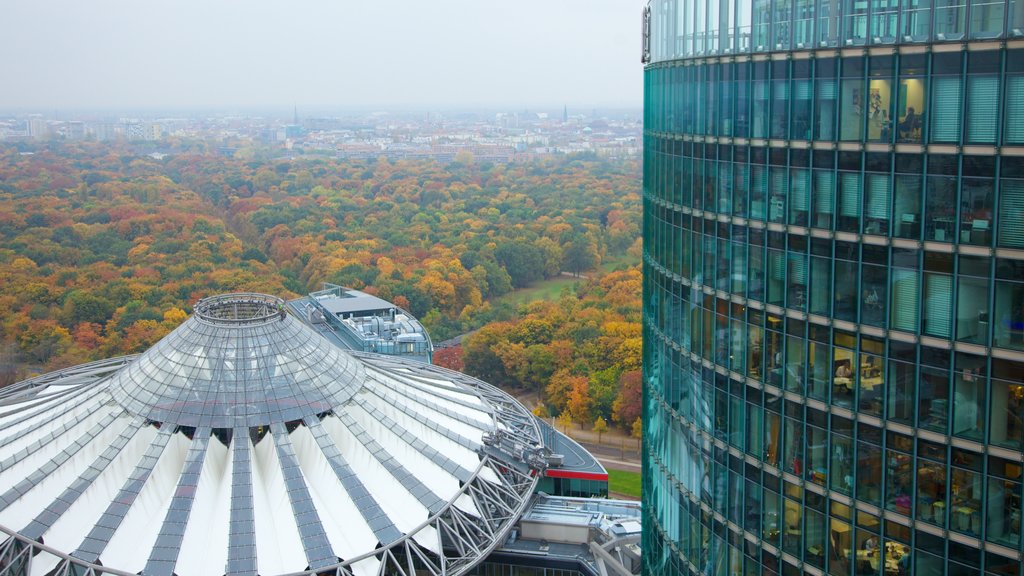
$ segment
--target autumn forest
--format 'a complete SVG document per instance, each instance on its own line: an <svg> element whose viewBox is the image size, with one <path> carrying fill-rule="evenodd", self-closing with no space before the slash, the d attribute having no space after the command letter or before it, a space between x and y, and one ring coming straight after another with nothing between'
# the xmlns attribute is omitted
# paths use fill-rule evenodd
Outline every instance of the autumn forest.
<svg viewBox="0 0 1024 576"><path fill-rule="evenodd" d="M590 423L600 417L629 431L640 415L640 229L639 162L586 155L551 156L506 164L482 162L465 153L449 164L426 160L344 160L324 156L264 157L257 153L211 150L202 142L177 141L160 145L163 155L136 143L46 142L0 146L0 385L69 365L143 351L185 319L197 299L222 292L255 291L293 298L330 282L362 289L399 304L421 318L436 344L466 334L461 344L439 346L434 360L509 389L537 395L542 413ZM525 301L511 297L557 280L563 288Z"/></svg>

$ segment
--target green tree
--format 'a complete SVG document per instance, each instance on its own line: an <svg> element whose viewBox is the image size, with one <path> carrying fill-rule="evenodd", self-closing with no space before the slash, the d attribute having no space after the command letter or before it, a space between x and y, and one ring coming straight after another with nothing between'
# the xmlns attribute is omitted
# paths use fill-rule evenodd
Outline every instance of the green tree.
<svg viewBox="0 0 1024 576"><path fill-rule="evenodd" d="M544 269L544 255L541 249L529 242L521 240L514 241L500 244L495 251L495 256L498 261L506 270L511 280L512 286L519 288L526 287L531 283L542 278Z"/></svg>
<svg viewBox="0 0 1024 576"><path fill-rule="evenodd" d="M592 241L583 234L575 234L563 251L562 268L577 277L582 272L596 267L598 260L598 255L596 247Z"/></svg>

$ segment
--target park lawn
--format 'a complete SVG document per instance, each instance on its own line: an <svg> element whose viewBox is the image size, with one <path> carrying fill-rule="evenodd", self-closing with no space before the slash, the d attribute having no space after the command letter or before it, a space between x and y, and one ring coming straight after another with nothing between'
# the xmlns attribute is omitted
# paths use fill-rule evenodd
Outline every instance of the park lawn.
<svg viewBox="0 0 1024 576"><path fill-rule="evenodd" d="M616 470L608 470L609 478L609 491L634 497L639 499L641 495L641 474L637 472L633 472Z"/></svg>
<svg viewBox="0 0 1024 576"><path fill-rule="evenodd" d="M500 297L498 301L503 301L513 305L520 305L539 300L553 301L559 298L563 289L567 288L573 293L576 284L582 279L562 276L536 282L525 288L519 289Z"/></svg>

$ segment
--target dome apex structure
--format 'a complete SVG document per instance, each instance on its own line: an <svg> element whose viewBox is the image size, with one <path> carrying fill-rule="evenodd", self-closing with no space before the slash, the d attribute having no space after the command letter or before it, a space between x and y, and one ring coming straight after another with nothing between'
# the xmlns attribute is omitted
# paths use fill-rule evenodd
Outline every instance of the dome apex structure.
<svg viewBox="0 0 1024 576"><path fill-rule="evenodd" d="M115 398L129 412L155 422L194 427L224 428L266 426L275 421L286 422L325 412L343 404L358 390L365 376L362 364L285 312L283 300L271 296L247 293L216 296L199 301L191 318L110 379Z"/></svg>
<svg viewBox="0 0 1024 576"><path fill-rule="evenodd" d="M531 413L506 394L473 378L418 361L342 350L287 313L281 300L260 294L231 294L198 301L193 316L143 354L82 365L28 380L0 390L0 576L115 574L164 576L310 574L369 575L461 575L480 561L504 538L525 507L545 463L543 438Z"/></svg>

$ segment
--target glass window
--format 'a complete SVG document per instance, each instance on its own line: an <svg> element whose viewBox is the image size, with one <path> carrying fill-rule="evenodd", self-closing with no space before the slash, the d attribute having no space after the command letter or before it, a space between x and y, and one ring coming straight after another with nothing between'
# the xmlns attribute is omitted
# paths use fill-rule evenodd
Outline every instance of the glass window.
<svg viewBox="0 0 1024 576"><path fill-rule="evenodd" d="M892 104L894 100L892 90L892 85L894 73L893 60L891 56L871 57L868 90L868 129L867 137L869 141L882 142L892 142Z"/></svg>
<svg viewBox="0 0 1024 576"><path fill-rule="evenodd" d="M850 438L833 433L831 440L832 444L831 455L831 463L829 479L831 489L848 495L852 493L854 483L853 470L853 443Z"/></svg>
<svg viewBox="0 0 1024 576"><path fill-rule="evenodd" d="M811 170L804 168L793 168L790 173L789 204L789 224L804 226L808 225L808 216L810 200L811 180Z"/></svg>
<svg viewBox="0 0 1024 576"><path fill-rule="evenodd" d="M791 13L792 9L792 5L791 0L774 0L773 5L774 10L772 31L773 35L773 50L786 50L790 48L791 32L790 28L793 17Z"/></svg>
<svg viewBox="0 0 1024 576"><path fill-rule="evenodd" d="M742 62L731 65L734 67L735 79L733 83L735 87L735 103L736 107L734 132L736 137L744 138L749 136L750 110L750 63L746 62Z"/></svg>
<svg viewBox="0 0 1024 576"><path fill-rule="evenodd" d="M812 280L810 283L810 312L825 315L829 315L830 305L833 299L832 294L832 262L830 258L825 257L811 256L811 272Z"/></svg>
<svg viewBox="0 0 1024 576"><path fill-rule="evenodd" d="M719 64L720 74L719 82L721 83L719 112L721 119L719 128L721 136L732 136L734 131L735 117L735 112L733 107L734 101L734 95L736 88L736 82L734 78L736 64L733 63Z"/></svg>
<svg viewBox="0 0 1024 576"><path fill-rule="evenodd" d="M861 322L875 326L884 327L887 318L886 311L886 304L888 300L888 290L889 286L887 254L884 250L874 250L873 254L877 253L879 266L864 264L862 274Z"/></svg>
<svg viewBox="0 0 1024 576"><path fill-rule="evenodd" d="M1000 83L999 79L1001 58L1000 51L975 51L968 54L968 64L966 121L967 143L990 144L997 144L997 132L1000 103ZM1000 5L1000 18L1002 13Z"/></svg>
<svg viewBox="0 0 1024 576"><path fill-rule="evenodd" d="M990 331L989 288L989 258L961 256L960 261L957 292L957 340L987 345Z"/></svg>
<svg viewBox="0 0 1024 576"><path fill-rule="evenodd" d="M858 410L862 413L870 414L878 416L882 416L882 404L885 388L885 372L882 357L884 346L883 342L865 337L862 341L859 372L858 403Z"/></svg>
<svg viewBox="0 0 1024 576"><path fill-rule="evenodd" d="M794 247L791 242L790 251L787 255L787 268L788 272L787 277L788 281L787 290L787 307L799 310L805 310L807 302L807 281L808 269L807 258L803 251L806 247ZM793 252L793 248L799 248L801 252Z"/></svg>
<svg viewBox="0 0 1024 576"><path fill-rule="evenodd" d="M919 408L918 412L919 426L925 428L945 433L949 411L949 391L948 368L939 368L921 365L919 383Z"/></svg>
<svg viewBox="0 0 1024 576"><path fill-rule="evenodd" d="M852 529L848 523L832 518L830 522L829 555L829 574L833 576L845 576L849 574L853 563L854 549Z"/></svg>
<svg viewBox="0 0 1024 576"><path fill-rule="evenodd" d="M966 0L935 0L935 39L940 41L959 40L964 37L966 14Z"/></svg>
<svg viewBox="0 0 1024 576"><path fill-rule="evenodd" d="M785 222L786 200L789 191L788 172L786 168L782 166L771 166L770 171L769 189L770 197L768 211L769 220L773 222Z"/></svg>
<svg viewBox="0 0 1024 576"><path fill-rule="evenodd" d="M818 0L818 30L817 34L820 47L833 47L838 45L839 41L840 16L841 12L838 0Z"/></svg>
<svg viewBox="0 0 1024 576"><path fill-rule="evenodd" d="M846 243L837 243L836 248L834 297L833 310L833 316L838 319L854 322L859 308L858 304L860 300L859 281L860 273L857 261L858 257L857 245Z"/></svg>
<svg viewBox="0 0 1024 576"><path fill-rule="evenodd" d="M955 156L930 156L929 161L926 195L925 230L925 240L944 242L953 242L956 220L957 196L957 160Z"/></svg>
<svg viewBox="0 0 1024 576"><path fill-rule="evenodd" d="M815 17L815 0L796 0L795 5L795 12L793 20L793 36L794 48L800 49L812 47L814 38L813 33L813 29Z"/></svg>
<svg viewBox="0 0 1024 576"><path fill-rule="evenodd" d="M855 342L852 336L844 333L836 335L833 348L832 391L832 404L853 408L853 392L857 389L858 372L859 364L857 360L857 353L853 349Z"/></svg>
<svg viewBox="0 0 1024 576"><path fill-rule="evenodd" d="M770 83L768 74L769 70L767 62L755 62L753 65L754 73L752 107L752 125L751 138L767 138L769 134L769 89Z"/></svg>
<svg viewBox="0 0 1024 576"><path fill-rule="evenodd" d="M772 0L753 0L753 47L754 51L764 51L768 50L770 45L771 9Z"/></svg>
<svg viewBox="0 0 1024 576"><path fill-rule="evenodd" d="M762 539L778 547L781 532L784 527L780 519L779 514L781 498L779 494L769 489L763 489L762 504L762 516L763 520L762 533Z"/></svg>
<svg viewBox="0 0 1024 576"><path fill-rule="evenodd" d="M900 81L896 98L896 111L893 119L896 123L895 130L899 142L918 143L922 142L922 119L925 112L925 98L927 93L926 70L927 61L924 55L900 55Z"/></svg>
<svg viewBox="0 0 1024 576"><path fill-rule="evenodd" d="M867 35L868 15L868 0L843 0L845 18L844 19L844 45L861 45L865 44Z"/></svg>
<svg viewBox="0 0 1024 576"><path fill-rule="evenodd" d="M879 447L863 442L857 442L857 469L856 490L858 499L879 506L881 505L881 468L882 462L881 451Z"/></svg>
<svg viewBox="0 0 1024 576"><path fill-rule="evenodd" d="M926 334L939 337L949 338L951 334L951 319L950 310L952 299L952 276L947 274L931 273L925 273L924 281L923 329Z"/></svg>
<svg viewBox="0 0 1024 576"><path fill-rule="evenodd" d="M750 184L750 217L754 219L764 220L767 212L765 204L767 195L768 179L768 168L762 165L751 165Z"/></svg>
<svg viewBox="0 0 1024 576"><path fill-rule="evenodd" d="M921 164L919 156L902 154L897 155L893 214L895 217L892 222L894 236L904 238L919 239L921 232Z"/></svg>
<svg viewBox="0 0 1024 576"><path fill-rule="evenodd" d="M963 177L961 185L960 204L959 243L964 244L991 246L993 233L994 181L992 176L995 172L994 158L988 157L964 156L963 161Z"/></svg>
<svg viewBox="0 0 1024 576"><path fill-rule="evenodd" d="M840 140L847 141L856 141L862 138L865 115L865 97L863 80L857 79L843 79L841 86L840 125ZM853 59L844 59L844 71L848 60Z"/></svg>
<svg viewBox="0 0 1024 576"><path fill-rule="evenodd" d="M838 192L839 200L839 216L836 229L840 231L855 232L860 231L861 202L863 182L862 173L858 171L854 172L840 171Z"/></svg>
<svg viewBox="0 0 1024 576"><path fill-rule="evenodd" d="M890 210L892 199L892 181L889 174L876 174L870 173L866 175L867 181L865 188L864 219L864 234L888 235L891 217Z"/></svg>
<svg viewBox="0 0 1024 576"><path fill-rule="evenodd" d="M932 9L932 4L931 0L903 0L902 15L903 13L903 42L926 42L930 37Z"/></svg>
<svg viewBox="0 0 1024 576"><path fill-rule="evenodd" d="M912 454L913 448L913 440L906 436L890 433L889 438L889 445L886 451L885 467L886 481L885 508L907 516L911 515L913 464Z"/></svg>
<svg viewBox="0 0 1024 576"><path fill-rule="evenodd" d="M1014 548L1020 547L1021 527L1021 465L998 458L989 458L989 478L987 496L985 501L987 510L987 539Z"/></svg>
<svg viewBox="0 0 1024 576"><path fill-rule="evenodd" d="M1024 74L1007 74L1006 79L1006 100L1004 135L1004 143L1009 144L1019 144L1024 143ZM1024 55L1017 51L1015 57L1022 58ZM1020 12L1024 15L1024 7Z"/></svg>
<svg viewBox="0 0 1024 576"><path fill-rule="evenodd" d="M917 473L917 519L941 526L945 526L946 512L946 467L942 464L919 458Z"/></svg>
<svg viewBox="0 0 1024 576"><path fill-rule="evenodd" d="M989 420L991 443L1020 450L1024 441L1024 391L1024 365L1011 361L996 359L993 363L993 374L991 386L991 416Z"/></svg>
<svg viewBox="0 0 1024 576"><path fill-rule="evenodd" d="M982 530L983 476L975 471L953 467L951 471L950 516L950 528L955 531L981 536ZM960 458L972 458L981 459L981 455L974 455L960 451ZM954 456L954 464L958 462L958 457Z"/></svg>
<svg viewBox="0 0 1024 576"><path fill-rule="evenodd" d="M838 95L838 86L836 76L836 59L822 59L815 62L815 84L816 88L815 113L815 138L819 140L833 140L836 121L836 102ZM1024 104L1021 108L1021 137L1024 142ZM1021 94L1024 98L1024 76L1021 76Z"/></svg>
<svg viewBox="0 0 1024 576"><path fill-rule="evenodd" d="M1000 0L971 0L970 11L970 37L974 39L988 39L1001 37L1004 26L1004 2Z"/></svg>
<svg viewBox="0 0 1024 576"><path fill-rule="evenodd" d="M813 175L813 189L815 216L813 226L820 228L831 229L834 216L834 199L836 190L835 179L835 173L830 169L825 170L815 169ZM1024 185L1021 186L1022 194L1022 208L1024 208Z"/></svg>
<svg viewBox="0 0 1024 576"><path fill-rule="evenodd" d="M783 465L784 470L801 477L804 473L804 461L802 452L804 447L803 424L800 420L788 417L785 417L785 423Z"/></svg>
<svg viewBox="0 0 1024 576"><path fill-rule="evenodd" d="M958 354L954 380L953 417L953 433L960 436L980 441L984 440L984 420L986 413L986 397L987 383L985 358L964 354Z"/></svg>
<svg viewBox="0 0 1024 576"><path fill-rule="evenodd" d="M1024 249L1024 227L1019 224L1024 221L1024 180L1008 179L1002 179L1000 191L998 245L1002 247Z"/></svg>
<svg viewBox="0 0 1024 576"><path fill-rule="evenodd" d="M887 419L894 421L912 425L914 416L916 377L915 350L913 345L890 340L890 357L888 371L887 402Z"/></svg>
<svg viewBox="0 0 1024 576"><path fill-rule="evenodd" d="M807 479L817 484L824 486L826 481L828 462L828 434L824 429L810 426L808 428L808 440L806 456L806 475Z"/></svg>
<svg viewBox="0 0 1024 576"><path fill-rule="evenodd" d="M999 258L995 262L995 305L992 312L992 319L995 323L994 330L995 345L1008 348L1024 349L1024 262Z"/></svg>
<svg viewBox="0 0 1024 576"><path fill-rule="evenodd" d="M962 114L961 110L963 102L962 69L962 56L960 52L953 53L937 53L933 55L932 66L933 76L931 106L928 129L931 136L930 142L960 143Z"/></svg>

